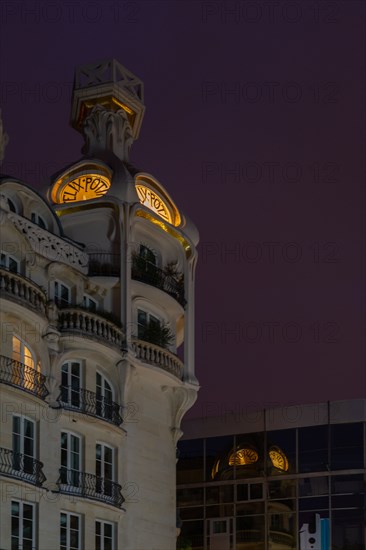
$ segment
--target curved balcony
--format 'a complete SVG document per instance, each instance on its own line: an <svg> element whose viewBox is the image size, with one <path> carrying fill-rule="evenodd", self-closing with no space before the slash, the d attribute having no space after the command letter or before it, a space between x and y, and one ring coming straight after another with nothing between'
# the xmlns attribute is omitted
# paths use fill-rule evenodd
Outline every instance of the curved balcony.
<svg viewBox="0 0 366 550"><path fill-rule="evenodd" d="M100 419L104 420L119 427L122 424L123 420L120 414L120 406L116 403L107 399L106 398L88 390L80 388L76 389L69 386L61 386L61 393L57 400L61 407L65 409L72 410Z"/></svg>
<svg viewBox="0 0 366 550"><path fill-rule="evenodd" d="M155 287L165 292L171 296L183 307L185 307L186 301L184 295L184 285L176 280L173 275L168 275L165 271L159 268L150 262L137 255L138 256L132 256L132 262L131 275L132 279L136 280Z"/></svg>
<svg viewBox="0 0 366 550"><path fill-rule="evenodd" d="M60 475L57 483L60 493L69 494L102 502L120 508L125 500L121 491L121 485L113 481L91 474L74 470L70 470L62 467L59 471Z"/></svg>
<svg viewBox="0 0 366 550"><path fill-rule="evenodd" d="M6 384L19 388L24 391L32 394L43 400L49 393L46 387L45 380L46 382L46 377L37 370L15 360L11 358L3 356L0 356L0 382Z"/></svg>
<svg viewBox="0 0 366 550"><path fill-rule="evenodd" d="M3 448L0 448L0 474L8 477L17 478L37 486L41 486L44 482L46 478L42 470L43 466L43 463L31 457L18 453L16 453L11 450Z"/></svg>
<svg viewBox="0 0 366 550"><path fill-rule="evenodd" d="M29 279L22 275L7 270L2 267L0 269L0 296L18 303L26 307L34 310L43 314L45 313L46 296L44 291L39 286Z"/></svg>
<svg viewBox="0 0 366 550"><path fill-rule="evenodd" d="M184 366L182 362L176 355L169 351L151 343L142 340L132 339L132 348L135 353L137 358L143 362L147 363L160 368L172 374L181 380L183 377Z"/></svg>
<svg viewBox="0 0 366 550"><path fill-rule="evenodd" d="M83 337L91 338L114 346L118 348L122 348L123 338L122 330L113 323L96 313L91 312L78 308L66 308L59 311L59 330L62 332L68 332L77 334Z"/></svg>

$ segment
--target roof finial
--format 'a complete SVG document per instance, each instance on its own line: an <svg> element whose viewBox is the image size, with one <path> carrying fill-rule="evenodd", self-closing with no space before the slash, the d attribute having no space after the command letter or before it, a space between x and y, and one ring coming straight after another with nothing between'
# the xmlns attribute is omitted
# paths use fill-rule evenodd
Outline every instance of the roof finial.
<svg viewBox="0 0 366 550"><path fill-rule="evenodd" d="M4 157L4 153L6 145L8 144L9 138L8 136L3 129L3 126L1 114L1 108L0 111L0 166Z"/></svg>

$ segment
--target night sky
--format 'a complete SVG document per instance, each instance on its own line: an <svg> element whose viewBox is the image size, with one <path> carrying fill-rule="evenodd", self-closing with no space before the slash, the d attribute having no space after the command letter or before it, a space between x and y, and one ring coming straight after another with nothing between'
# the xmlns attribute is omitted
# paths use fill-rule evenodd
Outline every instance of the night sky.
<svg viewBox="0 0 366 550"><path fill-rule="evenodd" d="M41 190L47 188L49 176L80 157L83 138L69 126L71 90L75 66L114 57L144 81L146 112L139 140L132 146L131 163L156 176L172 196L179 208L195 222L200 233L196 310L196 371L201 387L198 400L190 415L245 413L249 408L366 397L365 335L365 5L364 1L169 1L87 2L0 2L0 100L5 128L10 137L2 170Z"/></svg>

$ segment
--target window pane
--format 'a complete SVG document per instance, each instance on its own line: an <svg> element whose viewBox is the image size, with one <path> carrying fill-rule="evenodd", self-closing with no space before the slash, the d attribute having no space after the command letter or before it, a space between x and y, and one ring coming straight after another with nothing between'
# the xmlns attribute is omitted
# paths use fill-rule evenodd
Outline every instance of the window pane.
<svg viewBox="0 0 366 550"><path fill-rule="evenodd" d="M268 485L269 499L275 499L291 497L296 497L296 480L282 480L270 481Z"/></svg>
<svg viewBox="0 0 366 550"><path fill-rule="evenodd" d="M299 438L299 472L310 472L323 471L328 469L329 462L328 455L328 426L316 426L308 428L302 428L298 430Z"/></svg>
<svg viewBox="0 0 366 550"><path fill-rule="evenodd" d="M329 490L328 485L328 478L324 476L316 477L299 479L299 496L311 496L324 495L328 494Z"/></svg>
<svg viewBox="0 0 366 550"><path fill-rule="evenodd" d="M332 494L350 494L348 493L363 494L364 492L364 480L362 475L344 475L340 476L332 476L331 480Z"/></svg>
<svg viewBox="0 0 366 550"><path fill-rule="evenodd" d="M360 509L361 510L336 510L332 512L332 541L334 548L338 548L344 550L352 549L353 550L364 550L365 546L364 533L364 511Z"/></svg>
<svg viewBox="0 0 366 550"><path fill-rule="evenodd" d="M265 542L265 523L264 516L249 516L245 517L238 517L236 521L236 540L238 544L240 544L247 546L251 548L264 548ZM250 545L250 543L257 543L255 544Z"/></svg>
<svg viewBox="0 0 366 550"><path fill-rule="evenodd" d="M363 468L363 427L362 423L351 424L331 425L331 469L335 470L340 469Z"/></svg>
<svg viewBox="0 0 366 550"><path fill-rule="evenodd" d="M229 485L225 486L207 487L206 490L206 504L211 504L233 502L234 498L234 490L233 485Z"/></svg>
<svg viewBox="0 0 366 550"><path fill-rule="evenodd" d="M178 453L179 459L177 465L177 480L178 484L189 483L193 483L203 481L203 439L195 439L197 440L183 441L178 441Z"/></svg>
<svg viewBox="0 0 366 550"><path fill-rule="evenodd" d="M190 506L194 505L203 504L203 488L194 488L190 489L181 489L177 491L177 506L181 507L184 506Z"/></svg>
<svg viewBox="0 0 366 550"><path fill-rule="evenodd" d="M233 450L234 444L234 440L233 436L224 436L222 437L214 437L206 439L206 481L218 481L222 480L233 479L234 475L234 466L229 464L229 458Z"/></svg>
<svg viewBox="0 0 366 550"><path fill-rule="evenodd" d="M235 466L236 478L253 477L261 476L264 468L263 454L264 452L264 435L263 431L258 433L240 435L236 437L236 444L235 455L233 452L229 459Z"/></svg>

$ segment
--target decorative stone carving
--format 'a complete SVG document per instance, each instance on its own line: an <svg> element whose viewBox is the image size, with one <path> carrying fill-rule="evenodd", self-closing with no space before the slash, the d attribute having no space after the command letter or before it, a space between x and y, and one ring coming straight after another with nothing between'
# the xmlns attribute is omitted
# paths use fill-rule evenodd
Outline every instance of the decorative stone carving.
<svg viewBox="0 0 366 550"><path fill-rule="evenodd" d="M3 129L3 126L1 114L1 108L0 110L0 165L1 165L4 155L5 148L9 141L9 137L8 136Z"/></svg>
<svg viewBox="0 0 366 550"><path fill-rule="evenodd" d="M197 390L185 387L178 387L162 386L162 391L167 394L170 399L170 403L172 418L172 422L171 431L174 444L176 446L178 441L183 434L183 433L180 427L182 419L185 414L194 404L197 398Z"/></svg>
<svg viewBox="0 0 366 550"><path fill-rule="evenodd" d="M130 149L133 142L132 130L128 118L127 113L121 109L115 112L106 109L99 105L96 105L85 119L83 129L83 133L85 140L85 145L83 149L83 153L94 157L103 152L108 151L112 151L121 161L128 161Z"/></svg>
<svg viewBox="0 0 366 550"><path fill-rule="evenodd" d="M69 243L59 238L47 231L37 226L30 221L14 213L9 213L9 217L16 227L28 240L32 248L35 252L48 259L66 264L86 274L88 270L88 255Z"/></svg>

